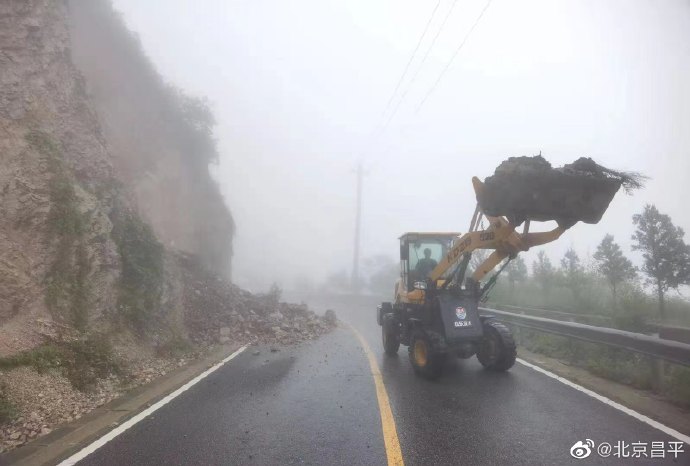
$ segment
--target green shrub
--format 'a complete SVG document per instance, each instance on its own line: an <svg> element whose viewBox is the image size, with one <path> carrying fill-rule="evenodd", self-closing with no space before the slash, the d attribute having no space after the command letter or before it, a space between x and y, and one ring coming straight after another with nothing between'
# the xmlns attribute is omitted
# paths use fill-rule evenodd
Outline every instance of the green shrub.
<svg viewBox="0 0 690 466"><path fill-rule="evenodd" d="M115 359L112 348L108 340L102 337L90 337L85 339L81 339L67 344L64 349L64 364L66 368L66 375L74 387L82 391L88 390L91 387L100 379L105 378L112 374L121 374L121 366Z"/></svg>
<svg viewBox="0 0 690 466"><path fill-rule="evenodd" d="M275 282L271 284L271 285L268 292L267 291L266 295L272 303L277 304L280 302L283 293L282 288L278 285L279 284Z"/></svg>
<svg viewBox="0 0 690 466"><path fill-rule="evenodd" d="M667 379L665 380L667 388L668 395L672 400L686 408L690 408L690 368L674 365L669 368Z"/></svg>
<svg viewBox="0 0 690 466"><path fill-rule="evenodd" d="M51 206L48 218L48 224L49 230L59 236L63 237L75 238L81 236L84 230L84 222L83 217L78 208L78 199L74 187L65 170L58 162L53 164L53 176L50 183L50 194Z"/></svg>
<svg viewBox="0 0 690 466"><path fill-rule="evenodd" d="M600 347L592 351L584 367L594 374L607 379L633 386L636 388L648 390L653 389L654 377L654 370L652 361L645 357L622 349L612 348Z"/></svg>
<svg viewBox="0 0 690 466"><path fill-rule="evenodd" d="M150 226L134 213L126 212L115 215L114 222L113 237L117 245L121 260L121 271L119 286L118 308L122 317L136 330L140 332L144 330L150 322L151 315L158 309L162 292L164 275L164 248L155 236Z"/></svg>
<svg viewBox="0 0 690 466"><path fill-rule="evenodd" d="M17 409L7 396L5 388L3 385L0 385L0 425L4 424L9 422L15 418L17 414Z"/></svg>
<svg viewBox="0 0 690 466"><path fill-rule="evenodd" d="M100 335L93 335L73 341L57 343L44 345L18 354L0 359L0 369L10 369L18 367L31 367L40 372L44 372L49 369L58 370L64 374L75 388L82 391L90 389L98 380L113 374L122 374L121 366L115 357L108 339Z"/></svg>
<svg viewBox="0 0 690 466"><path fill-rule="evenodd" d="M50 202L50 209L47 220L48 232L57 239L57 248L55 258L48 271L46 278L46 304L54 316L67 319L78 330L85 331L88 321L87 309L89 293L87 277L91 269L83 239L86 221L85 216L79 211L78 198L69 171L62 162L60 150L47 134L37 131L33 131L27 134L26 139L30 146L45 157L51 176L49 184Z"/></svg>
<svg viewBox="0 0 690 466"><path fill-rule="evenodd" d="M174 334L167 340L156 348L156 352L159 357L178 357L188 353L194 348L187 339L178 334Z"/></svg>
<svg viewBox="0 0 690 466"><path fill-rule="evenodd" d="M58 368L63 366L63 355L60 348L52 344L48 344L8 357L0 358L0 369L9 369L24 366L30 366L41 372L51 368Z"/></svg>
<svg viewBox="0 0 690 466"><path fill-rule="evenodd" d="M603 378L644 390L654 390L676 404L685 407L690 407L690 368L672 364L666 364L666 374L659 383L655 384L655 362L653 358L625 350L530 330L520 329L515 334L519 345L530 351L565 361L571 364L585 369L593 374Z"/></svg>

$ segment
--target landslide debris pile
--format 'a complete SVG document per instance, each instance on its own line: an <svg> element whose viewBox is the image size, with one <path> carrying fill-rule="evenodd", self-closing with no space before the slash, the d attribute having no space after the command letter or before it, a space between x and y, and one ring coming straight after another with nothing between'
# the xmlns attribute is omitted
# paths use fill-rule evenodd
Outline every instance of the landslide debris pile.
<svg viewBox="0 0 690 466"><path fill-rule="evenodd" d="M183 295L183 303L185 310L185 324L190 340L196 344L218 341L253 342L292 344L315 338L331 330L337 323L334 311L327 311L322 317L316 314L303 304L292 304L280 302L280 291L276 288L265 294L253 294L223 280L206 270L192 257L179 254L177 259L184 274L183 281L185 287Z"/></svg>
<svg viewBox="0 0 690 466"><path fill-rule="evenodd" d="M315 339L338 325L335 313L330 311L318 316L305 305L280 302L280 291L276 288L265 294L253 294L234 285L202 265L200 258L180 253L170 253L169 266L177 281L168 283L169 300L165 300L162 307L182 305L182 323L171 334L170 324L160 320L148 330L151 341L147 344L143 342L133 345L121 336L111 345L107 335L85 337L69 327L49 326L43 334L44 344L31 350L9 357L0 357L0 452L16 448L51 432L56 425L77 419L95 408L116 398L129 389L151 381L201 355L206 349L217 343L227 343L237 346L254 343L289 345Z"/></svg>
<svg viewBox="0 0 690 466"><path fill-rule="evenodd" d="M615 171L599 165L590 158L580 158L574 162L555 169L540 155L531 157L511 157L500 164L493 175L486 178L483 189L478 195L478 202L485 214L492 216L506 216L511 222L519 224L528 219L539 221L556 220L559 225L568 227L579 221L592 224L599 222L612 199L621 186L628 192L642 187L645 177L637 173Z"/></svg>

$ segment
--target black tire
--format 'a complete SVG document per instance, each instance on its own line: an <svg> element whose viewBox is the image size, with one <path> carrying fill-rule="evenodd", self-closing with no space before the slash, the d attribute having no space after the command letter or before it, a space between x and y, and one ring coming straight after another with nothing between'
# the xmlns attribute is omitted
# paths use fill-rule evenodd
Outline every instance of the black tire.
<svg viewBox="0 0 690 466"><path fill-rule="evenodd" d="M390 313L393 313L393 308L391 303L389 302L384 302L379 306L377 306L377 323L378 325L382 325L383 315Z"/></svg>
<svg viewBox="0 0 690 466"><path fill-rule="evenodd" d="M477 351L477 359L486 369L496 371L505 371L509 369L514 365L517 354L515 341L510 330L503 324L490 318L483 323L484 336Z"/></svg>
<svg viewBox="0 0 690 466"><path fill-rule="evenodd" d="M413 333L408 350L410 362L416 374L424 378L431 380L437 379L442 373L443 367L447 354L438 350L439 346L436 341L435 335L431 334L432 332L427 333L421 330L418 330Z"/></svg>
<svg viewBox="0 0 690 466"><path fill-rule="evenodd" d="M399 326L393 314L384 314L382 317L382 341L385 354L391 356L397 355L400 345L400 335Z"/></svg>

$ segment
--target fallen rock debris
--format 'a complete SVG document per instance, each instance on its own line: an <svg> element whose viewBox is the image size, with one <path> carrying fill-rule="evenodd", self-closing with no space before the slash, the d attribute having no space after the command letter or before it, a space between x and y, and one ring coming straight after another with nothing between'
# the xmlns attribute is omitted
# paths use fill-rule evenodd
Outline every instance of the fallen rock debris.
<svg viewBox="0 0 690 466"><path fill-rule="evenodd" d="M197 344L229 341L247 343L261 342L271 345L279 344L288 345L313 339L331 330L337 324L337 317L331 309L322 316L317 315L304 304L293 304L280 302L279 297L271 294L254 294L226 282L207 272L195 262L181 255L182 269L188 276L182 280L187 288L184 293L185 323L190 340Z"/></svg>
<svg viewBox="0 0 690 466"><path fill-rule="evenodd" d="M257 343L269 345L269 351L273 353L280 351L277 345L290 345L313 339L331 330L337 323L336 315L331 309L322 316L316 314L303 304L281 303L278 296L269 294L259 295L250 293L207 272L190 258L180 256L185 286L183 292L185 327L194 352L218 343L252 344ZM100 381L89 392L80 392L73 387L65 376L57 371L40 373L29 366L0 371L0 385L4 393L17 407L17 416L10 422L0 426L0 452L16 448L50 432L57 425L77 419L91 410L116 398L129 388L149 382L188 362L195 354L187 354L185 358L161 357L144 357L128 363L126 380L113 375ZM261 354L260 350L254 350L253 355Z"/></svg>

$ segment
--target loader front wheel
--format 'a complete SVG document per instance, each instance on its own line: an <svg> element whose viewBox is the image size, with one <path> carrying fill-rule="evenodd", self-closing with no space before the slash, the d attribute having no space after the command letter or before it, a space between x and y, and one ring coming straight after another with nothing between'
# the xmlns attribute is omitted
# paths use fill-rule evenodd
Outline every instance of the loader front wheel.
<svg viewBox="0 0 690 466"><path fill-rule="evenodd" d="M516 358L516 345L511 332L506 326L501 323L494 320L488 320L483 323L484 337L479 346L477 353L477 359L486 369L496 371L505 371L509 369L514 365Z"/></svg>
<svg viewBox="0 0 690 466"><path fill-rule="evenodd" d="M412 366L416 374L424 378L432 380L438 378L442 372L444 362L446 358L446 354L438 351L434 346L431 337L422 331L418 331L413 335L411 343L408 349L409 358Z"/></svg>
<svg viewBox="0 0 690 466"><path fill-rule="evenodd" d="M384 314L382 317L382 341L384 349L386 355L393 356L397 354L400 346L400 335L399 326L393 314Z"/></svg>

